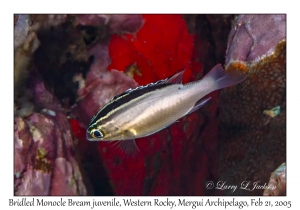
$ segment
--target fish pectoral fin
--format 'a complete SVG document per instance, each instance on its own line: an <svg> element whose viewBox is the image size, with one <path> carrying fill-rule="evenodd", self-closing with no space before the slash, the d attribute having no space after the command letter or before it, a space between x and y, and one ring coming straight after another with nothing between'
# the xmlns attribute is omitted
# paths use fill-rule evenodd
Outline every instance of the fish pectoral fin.
<svg viewBox="0 0 300 210"><path fill-rule="evenodd" d="M197 101L193 108L185 115L187 115L199 109L200 108L207 102L212 98L210 97L209 97L205 99L199 99L201 100Z"/></svg>
<svg viewBox="0 0 300 210"><path fill-rule="evenodd" d="M169 78L167 79L165 83L171 83L178 84L182 84L183 75L185 70L183 70L175 74Z"/></svg>
<svg viewBox="0 0 300 210"><path fill-rule="evenodd" d="M127 129L129 130L125 130L124 133L125 136L133 139L136 138L137 133L135 129Z"/></svg>

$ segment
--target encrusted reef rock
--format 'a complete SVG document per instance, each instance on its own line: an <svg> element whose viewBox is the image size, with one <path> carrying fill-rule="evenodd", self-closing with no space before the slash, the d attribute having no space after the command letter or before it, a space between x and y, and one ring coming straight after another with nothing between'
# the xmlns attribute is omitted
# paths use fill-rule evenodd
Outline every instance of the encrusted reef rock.
<svg viewBox="0 0 300 210"><path fill-rule="evenodd" d="M281 163L286 161L286 39L286 15L240 15L235 18L229 37L226 58L226 71L237 69L245 73L248 77L244 82L236 86L225 89L221 91L220 102L220 144L219 180L224 180L228 184L241 186L242 183L248 183L246 187L252 190L238 189L233 193L228 191L224 193L231 195L235 194L242 195L262 195L264 189L258 187L267 184L270 175ZM257 188L254 187L257 182Z"/></svg>
<svg viewBox="0 0 300 210"><path fill-rule="evenodd" d="M68 66L66 60L76 57L73 61L77 60L81 61L85 59L72 52L78 52L76 46L82 46L78 40L83 38L77 36L76 42L76 35L72 37L70 42L62 45L62 36L59 41L54 35L50 41L43 36L45 31L51 31L50 35L57 34L57 29L68 20L66 15L14 15L14 42L15 58L14 62L15 90L14 100L15 104L14 129L14 185L15 195L86 195L87 191L79 165L79 161L76 157L76 151L73 137L67 116L67 110L55 95L55 88L50 85L58 81L50 81L48 76L52 73L58 78L64 78L64 73L58 74L54 69L59 69L62 73ZM49 42L56 43L47 48ZM73 29L70 25L69 27L66 33ZM64 51L57 46L63 46ZM44 59L37 59L40 55ZM47 85L42 77L47 80Z"/></svg>
<svg viewBox="0 0 300 210"><path fill-rule="evenodd" d="M14 89L15 99L22 98L25 94L23 90L29 73L28 69L31 63L33 52L38 48L39 44L36 34L33 30L30 30L32 22L30 16L25 14L23 15L15 15L14 18Z"/></svg>
<svg viewBox="0 0 300 210"><path fill-rule="evenodd" d="M283 163L271 174L270 179L268 184L268 188L265 189L263 195L268 196L275 196L286 195L286 163Z"/></svg>
<svg viewBox="0 0 300 210"><path fill-rule="evenodd" d="M75 148L69 123L64 112L55 96L46 90L43 81L34 79L32 90L34 104L44 108L37 112L33 112L28 117L22 118L15 115L15 127L14 131L15 149L14 153L15 157L14 169L15 179L15 195L86 195L87 193L77 161L75 157Z"/></svg>

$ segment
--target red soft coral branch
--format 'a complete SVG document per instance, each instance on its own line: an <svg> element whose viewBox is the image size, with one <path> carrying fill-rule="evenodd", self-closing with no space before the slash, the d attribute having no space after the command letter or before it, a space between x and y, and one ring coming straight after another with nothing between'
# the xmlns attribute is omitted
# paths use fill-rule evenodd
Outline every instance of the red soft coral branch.
<svg viewBox="0 0 300 210"><path fill-rule="evenodd" d="M114 35L112 36L109 47L110 56L112 61L108 69L116 69L122 71L126 71L127 68L134 64L140 69L142 76L135 74L134 78L140 85L144 85L148 83L163 79L185 68L186 72L184 78L184 82L191 81L192 70L199 72L201 71L201 64L193 60L194 46L194 36L188 33L188 30L185 22L181 15L143 15L144 24L140 30L136 34Z"/></svg>

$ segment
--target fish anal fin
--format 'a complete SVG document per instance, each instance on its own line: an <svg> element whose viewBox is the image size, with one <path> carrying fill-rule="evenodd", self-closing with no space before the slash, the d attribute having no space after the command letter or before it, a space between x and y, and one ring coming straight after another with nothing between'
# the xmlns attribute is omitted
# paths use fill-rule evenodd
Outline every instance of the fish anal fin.
<svg viewBox="0 0 300 210"><path fill-rule="evenodd" d="M161 130L165 129L169 127L175 123L180 121L177 120L173 122L162 128Z"/></svg>
<svg viewBox="0 0 300 210"><path fill-rule="evenodd" d="M196 103L192 109L187 113L187 115L197 110L207 103L211 98L212 97L207 97L209 98L201 99L198 101Z"/></svg>
<svg viewBox="0 0 300 210"><path fill-rule="evenodd" d="M171 83L178 84L182 84L183 75L185 70L183 70L175 74L166 80L165 83Z"/></svg>

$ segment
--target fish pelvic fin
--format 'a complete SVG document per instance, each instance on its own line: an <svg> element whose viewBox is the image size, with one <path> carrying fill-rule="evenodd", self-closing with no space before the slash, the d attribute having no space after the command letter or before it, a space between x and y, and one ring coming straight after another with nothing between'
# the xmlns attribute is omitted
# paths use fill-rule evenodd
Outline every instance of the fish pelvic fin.
<svg viewBox="0 0 300 210"><path fill-rule="evenodd" d="M238 70L231 70L226 72L222 67L221 64L218 64L212 68L210 72L206 74L202 80L203 81L207 80L206 81L210 80L210 82L212 82L213 87L213 91L235 85L245 80L246 79L246 75L242 72Z"/></svg>

